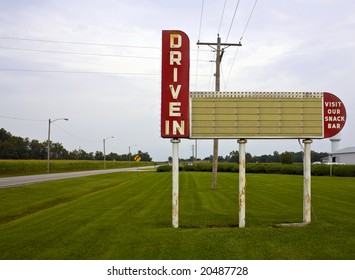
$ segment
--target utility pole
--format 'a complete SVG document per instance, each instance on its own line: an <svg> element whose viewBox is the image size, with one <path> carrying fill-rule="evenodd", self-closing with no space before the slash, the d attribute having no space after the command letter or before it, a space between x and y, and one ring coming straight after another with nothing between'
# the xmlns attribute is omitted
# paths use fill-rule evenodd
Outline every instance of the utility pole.
<svg viewBox="0 0 355 280"><path fill-rule="evenodd" d="M198 41L196 45L207 45L212 48L216 51L216 62L215 85L215 89L216 95L220 90L220 66L221 62L224 52L225 49L231 46L242 46L242 44L240 43L221 43L221 39L217 33L217 43L203 43ZM218 139L214 139L213 146L213 159L212 180L212 189L216 189L217 181L218 159Z"/></svg>

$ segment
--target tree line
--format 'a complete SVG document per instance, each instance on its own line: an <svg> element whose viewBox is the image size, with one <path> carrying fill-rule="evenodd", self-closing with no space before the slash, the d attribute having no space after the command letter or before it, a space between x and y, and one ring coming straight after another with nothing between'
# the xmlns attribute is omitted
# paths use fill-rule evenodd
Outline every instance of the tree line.
<svg viewBox="0 0 355 280"><path fill-rule="evenodd" d="M3 128L0 128L0 159L47 159L47 153L48 141L41 142L37 140L31 140L28 138L23 138L18 136L14 136ZM83 160L104 160L104 155L102 151L91 152L87 152L81 149L70 151L66 150L61 143L55 143L51 143L50 155L51 159ZM106 160L126 161L133 160L133 154L123 154L111 153L106 155ZM152 159L148 152L137 151L142 161L152 161Z"/></svg>

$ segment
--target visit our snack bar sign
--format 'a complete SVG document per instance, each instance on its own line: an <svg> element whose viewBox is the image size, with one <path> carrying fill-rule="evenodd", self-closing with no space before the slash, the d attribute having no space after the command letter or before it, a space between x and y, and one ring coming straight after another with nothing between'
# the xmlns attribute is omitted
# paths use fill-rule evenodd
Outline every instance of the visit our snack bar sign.
<svg viewBox="0 0 355 280"><path fill-rule="evenodd" d="M190 62L189 51L189 38L184 32L175 30L164 30L162 33L162 61L161 106L161 137L166 138L189 138L189 66Z"/></svg>
<svg viewBox="0 0 355 280"><path fill-rule="evenodd" d="M344 105L342 101L336 96L330 93L326 92L323 95L323 100L324 122L324 138L328 138L334 136L340 132L344 126L346 121L346 110Z"/></svg>
<svg viewBox="0 0 355 280"><path fill-rule="evenodd" d="M217 138L224 139L274 139L319 139L328 138L334 136L340 132L344 126L346 121L346 110L342 101L336 96L327 92L217 92L190 92L191 113L190 120L190 138L195 139L199 139L208 138L213 139Z"/></svg>

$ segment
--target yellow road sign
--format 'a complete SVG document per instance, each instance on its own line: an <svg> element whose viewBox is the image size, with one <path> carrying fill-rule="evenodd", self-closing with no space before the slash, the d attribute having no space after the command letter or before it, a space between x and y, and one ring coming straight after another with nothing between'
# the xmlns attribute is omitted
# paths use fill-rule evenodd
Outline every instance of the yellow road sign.
<svg viewBox="0 0 355 280"><path fill-rule="evenodd" d="M139 155L136 155L134 158L135 161L138 162L142 159L141 158Z"/></svg>

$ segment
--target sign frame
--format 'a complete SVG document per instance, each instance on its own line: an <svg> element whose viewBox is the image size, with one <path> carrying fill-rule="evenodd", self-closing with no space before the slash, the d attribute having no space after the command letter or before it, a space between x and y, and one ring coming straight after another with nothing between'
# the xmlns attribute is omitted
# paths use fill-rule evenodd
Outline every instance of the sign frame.
<svg viewBox="0 0 355 280"><path fill-rule="evenodd" d="M338 134L345 125L346 117L346 110L344 104L339 98L332 94L327 92L216 92L190 92L190 139L319 139L328 138Z"/></svg>

